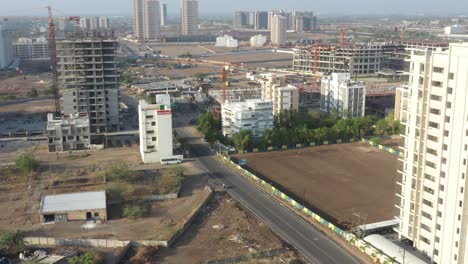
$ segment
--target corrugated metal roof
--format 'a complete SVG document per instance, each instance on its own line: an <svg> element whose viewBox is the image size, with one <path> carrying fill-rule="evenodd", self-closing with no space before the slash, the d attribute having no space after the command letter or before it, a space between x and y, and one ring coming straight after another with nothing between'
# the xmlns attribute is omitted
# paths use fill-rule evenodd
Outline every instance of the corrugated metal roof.
<svg viewBox="0 0 468 264"><path fill-rule="evenodd" d="M79 211L83 210L104 209L106 208L106 195L105 191L100 191L96 192L89 192L75 193L55 195L47 195L43 197L41 205L41 213L61 212L66 211Z"/></svg>

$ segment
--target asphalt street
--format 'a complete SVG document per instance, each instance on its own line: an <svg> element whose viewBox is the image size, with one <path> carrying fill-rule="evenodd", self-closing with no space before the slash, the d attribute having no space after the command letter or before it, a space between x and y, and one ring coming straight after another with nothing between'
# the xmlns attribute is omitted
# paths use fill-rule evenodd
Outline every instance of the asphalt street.
<svg viewBox="0 0 468 264"><path fill-rule="evenodd" d="M312 263L317 264L347 264L360 263L357 259L312 225L298 215L289 208L283 205L248 180L225 165L217 158L215 153L205 144L195 144L192 150L197 157L197 161L210 175L217 184L226 184L230 195L265 223L280 236L291 245L297 249L306 258Z"/></svg>

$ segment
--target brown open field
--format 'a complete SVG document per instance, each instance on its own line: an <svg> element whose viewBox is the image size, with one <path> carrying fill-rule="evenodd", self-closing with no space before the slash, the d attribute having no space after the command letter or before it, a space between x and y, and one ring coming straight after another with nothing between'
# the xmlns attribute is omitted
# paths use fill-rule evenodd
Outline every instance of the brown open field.
<svg viewBox="0 0 468 264"><path fill-rule="evenodd" d="M170 264L187 263L203 263L207 261L247 255L251 249L259 251L282 248L284 243L263 223L239 208L236 201L232 200L229 196L218 193L207 206L204 212L197 217L194 222L192 228L189 228L173 247L162 249L158 256L156 263L166 263Z"/></svg>
<svg viewBox="0 0 468 264"><path fill-rule="evenodd" d="M362 143L352 143L274 152L238 155L235 157L247 159L248 169L260 176L279 184L283 190L290 194L300 202L306 201L313 210L335 223L344 227L354 226L366 223L373 223L393 219L394 195L396 186L397 170L397 157L374 148ZM355 214L361 215L358 218Z"/></svg>

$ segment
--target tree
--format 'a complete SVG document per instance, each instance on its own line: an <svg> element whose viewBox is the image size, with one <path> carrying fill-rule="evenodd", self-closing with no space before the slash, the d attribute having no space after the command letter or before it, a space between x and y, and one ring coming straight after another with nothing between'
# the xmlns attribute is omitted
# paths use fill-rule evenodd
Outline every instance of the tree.
<svg viewBox="0 0 468 264"><path fill-rule="evenodd" d="M194 56L189 52L185 52L187 53L183 53L176 57L181 58L191 58Z"/></svg>
<svg viewBox="0 0 468 264"><path fill-rule="evenodd" d="M106 181L109 180L113 180L125 182L130 182L131 180L132 173L127 164L121 162L117 163L117 162L106 167L105 173Z"/></svg>
<svg viewBox="0 0 468 264"><path fill-rule="evenodd" d="M38 97L39 94L36 88L32 88L31 90L27 92L27 96L30 97Z"/></svg>
<svg viewBox="0 0 468 264"><path fill-rule="evenodd" d="M15 161L15 167L24 173L30 173L34 171L38 168L40 164L38 160L37 161L31 153L26 153L19 156Z"/></svg>
<svg viewBox="0 0 468 264"><path fill-rule="evenodd" d="M18 230L14 231L5 233L0 236L0 250L4 251L8 254L12 256L15 256L24 251L26 247L26 244L24 240L25 236L25 232Z"/></svg>
<svg viewBox="0 0 468 264"><path fill-rule="evenodd" d="M207 75L207 74L199 72L198 73L194 73L192 76L193 80L198 81L203 81L203 80Z"/></svg>
<svg viewBox="0 0 468 264"><path fill-rule="evenodd" d="M100 263L96 260L95 255L90 252L86 252L86 253L79 255L81 256L76 256L68 260L68 263L71 264L96 264Z"/></svg>
<svg viewBox="0 0 468 264"><path fill-rule="evenodd" d="M127 86L131 84L134 81L132 76L126 73L123 73L121 76L121 82Z"/></svg>
<svg viewBox="0 0 468 264"><path fill-rule="evenodd" d="M252 132L249 130L240 130L239 132L233 135L233 137L234 143L237 149L243 151L251 147L253 143L252 136Z"/></svg>
<svg viewBox="0 0 468 264"><path fill-rule="evenodd" d="M132 220L144 217L144 216L148 215L149 211L149 210L148 206L142 205L130 205L123 208L123 214L122 212L123 217L132 219Z"/></svg>

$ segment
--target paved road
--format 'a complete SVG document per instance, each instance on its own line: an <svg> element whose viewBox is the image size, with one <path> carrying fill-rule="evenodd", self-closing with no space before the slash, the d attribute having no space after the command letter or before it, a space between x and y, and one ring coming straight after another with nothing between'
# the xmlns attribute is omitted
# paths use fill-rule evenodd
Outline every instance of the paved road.
<svg viewBox="0 0 468 264"><path fill-rule="evenodd" d="M210 176L219 184L223 183L230 187L228 191L231 196L240 202L255 215L267 224L286 241L296 248L311 262L315 264L351 264L360 262L345 250L339 246L329 238L299 216L290 209L280 204L267 194L228 167L221 163L210 149L204 144L193 145L193 152L198 156L197 160L206 170L210 172Z"/></svg>

